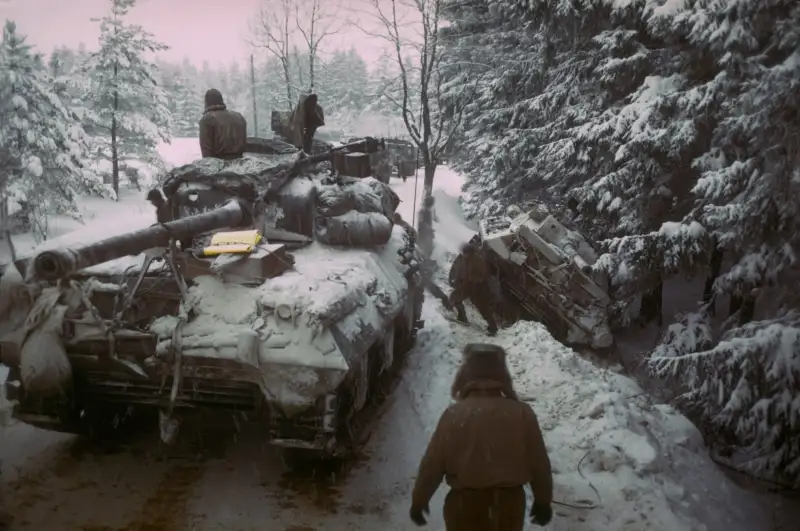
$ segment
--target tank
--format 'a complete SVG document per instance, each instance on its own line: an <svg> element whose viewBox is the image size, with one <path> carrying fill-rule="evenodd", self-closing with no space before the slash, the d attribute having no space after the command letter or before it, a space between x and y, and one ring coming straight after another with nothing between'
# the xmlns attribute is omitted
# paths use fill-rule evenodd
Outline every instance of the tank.
<svg viewBox="0 0 800 531"><path fill-rule="evenodd" d="M370 170L375 177L382 182L388 184L391 178L393 166L393 155L384 139L384 148L368 154ZM347 140L348 143L358 143L364 139L356 136Z"/></svg>
<svg viewBox="0 0 800 531"><path fill-rule="evenodd" d="M415 175L417 169L421 162L418 155L418 149L414 144L406 140L398 139L387 139L385 142L388 150L392 153L392 165L396 168L399 177L404 180Z"/></svg>
<svg viewBox="0 0 800 531"><path fill-rule="evenodd" d="M370 162L374 175L381 180L388 183L393 172L397 172L398 177L402 178L404 182L410 177L414 176L418 166L419 161L418 156L418 151L415 145L406 140L398 139L384 139L385 149L379 151L370 155ZM355 142L361 139L357 137L352 137L347 142Z"/></svg>
<svg viewBox="0 0 800 531"><path fill-rule="evenodd" d="M504 299L515 304L522 317L543 323L557 339L569 345L584 346L600 350L611 347L614 341L609 322L610 298L608 292L608 280L605 273L594 268L598 255L585 238L577 232L569 229L544 209L535 208L521 215L518 209L510 210L510 215L484 219L479 221L479 236L488 260L495 266Z"/></svg>
<svg viewBox="0 0 800 531"><path fill-rule="evenodd" d="M156 210L128 220L124 227L92 226L43 243L32 256L19 260L4 271L0 319L2 362L12 368L5 394L16 400L14 417L37 427L73 433L87 433L132 409L158 411L162 440L173 442L185 417L217 414L263 426L272 445L315 459L346 456L352 451L372 398L397 371L423 323L420 317L424 292L418 266L421 257L411 234L391 222L399 200L389 187L370 177L354 177L332 171L336 150L321 154L248 155L238 160L203 159L170 171L148 195ZM42 384L42 369L58 362L25 346L41 339L37 328L57 315L59 319L54 351L64 351L68 364L47 389ZM371 152L381 145L374 138L341 148ZM36 355L39 372L24 369Z"/></svg>

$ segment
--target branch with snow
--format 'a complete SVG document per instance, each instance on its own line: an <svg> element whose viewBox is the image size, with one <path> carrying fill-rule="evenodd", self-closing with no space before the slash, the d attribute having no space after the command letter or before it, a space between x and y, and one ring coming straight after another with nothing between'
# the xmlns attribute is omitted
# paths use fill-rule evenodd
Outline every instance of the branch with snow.
<svg viewBox="0 0 800 531"><path fill-rule="evenodd" d="M754 322L727 332L713 348L709 322L703 314L689 314L683 322L672 325L668 330L665 342L650 355L648 363L655 376L677 379L689 389L680 398L690 406L699 408L712 425L743 443L749 458L743 467L759 475L767 474L796 487L800 487L800 439L796 436L800 427L800 313L791 312L780 318Z"/></svg>

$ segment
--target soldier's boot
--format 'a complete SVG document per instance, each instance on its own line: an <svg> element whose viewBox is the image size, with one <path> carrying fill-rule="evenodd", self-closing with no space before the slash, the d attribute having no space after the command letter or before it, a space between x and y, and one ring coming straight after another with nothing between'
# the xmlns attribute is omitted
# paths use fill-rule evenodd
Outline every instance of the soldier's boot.
<svg viewBox="0 0 800 531"><path fill-rule="evenodd" d="M482 294L473 296L471 299L479 311L481 315L487 323L488 327L487 332L489 336L495 336L498 331L498 327L491 302Z"/></svg>
<svg viewBox="0 0 800 531"><path fill-rule="evenodd" d="M458 302L453 305L456 309L457 315L456 319L460 322L467 324L469 323L466 313L465 308L462 302Z"/></svg>

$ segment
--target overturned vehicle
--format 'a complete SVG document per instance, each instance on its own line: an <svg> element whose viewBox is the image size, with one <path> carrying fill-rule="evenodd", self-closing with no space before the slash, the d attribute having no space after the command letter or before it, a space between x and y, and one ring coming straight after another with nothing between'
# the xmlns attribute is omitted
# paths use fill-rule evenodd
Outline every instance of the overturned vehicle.
<svg viewBox="0 0 800 531"><path fill-rule="evenodd" d="M527 213L515 216L500 216L481 220L479 224L479 236L488 260L495 268L504 300L512 302L518 317L543 323L554 337L566 344L601 349L611 347L614 340L610 327L609 316L610 302L607 274L592 267L599 256L582 235L567 228L552 215L535 207Z"/></svg>
<svg viewBox="0 0 800 531"><path fill-rule="evenodd" d="M330 171L332 152L317 155L247 156L231 162L207 158L171 171L161 185L147 195L158 211L126 219L124 227L89 227L43 243L31 257L6 266L0 285L1 360L12 369L4 390L16 402L14 417L37 427L81 434L133 408L159 410L162 440L173 441L183 420L199 411L245 418L268 428L271 442L295 455L316 458L345 456L354 448L359 426L377 389L394 377L420 326L423 291L418 266L420 256L412 235L392 221L399 199L391 189L373 178L355 178ZM368 152L378 146L373 138L348 149Z"/></svg>

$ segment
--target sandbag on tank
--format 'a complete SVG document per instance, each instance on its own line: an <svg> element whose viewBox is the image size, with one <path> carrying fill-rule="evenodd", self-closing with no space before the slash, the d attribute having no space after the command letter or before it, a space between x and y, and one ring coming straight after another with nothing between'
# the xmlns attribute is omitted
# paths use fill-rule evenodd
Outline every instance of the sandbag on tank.
<svg viewBox="0 0 800 531"><path fill-rule="evenodd" d="M355 202L352 194L345 188L337 184L321 185L317 187L317 193L316 197L317 211L319 215L328 217L333 216L338 216L355 209Z"/></svg>
<svg viewBox="0 0 800 531"><path fill-rule="evenodd" d="M361 212L381 212L388 217L392 218L395 211L400 202L399 198L389 185L383 183L372 177L359 180L351 185L350 190L353 195L355 204L355 209Z"/></svg>
<svg viewBox="0 0 800 531"><path fill-rule="evenodd" d="M349 185L348 190L352 195L355 208L358 212L366 213L373 212L379 212L388 216L394 212L387 212L389 205L389 199L388 195L383 187L384 185L373 178L365 178ZM371 180L374 184L381 185L376 188L369 182Z"/></svg>
<svg viewBox="0 0 800 531"><path fill-rule="evenodd" d="M381 213L364 213L351 211L339 216L329 217L318 217L316 232L318 240L325 244L338 246L359 247L376 247L386 244L391 237L393 226L392 221Z"/></svg>
<svg viewBox="0 0 800 531"><path fill-rule="evenodd" d="M59 304L49 309L48 313L33 317L41 321L39 325L30 332L22 347L20 354L20 375L26 395L44 398L61 394L67 390L71 383L72 375L72 369L62 341L63 321L67 306Z"/></svg>

